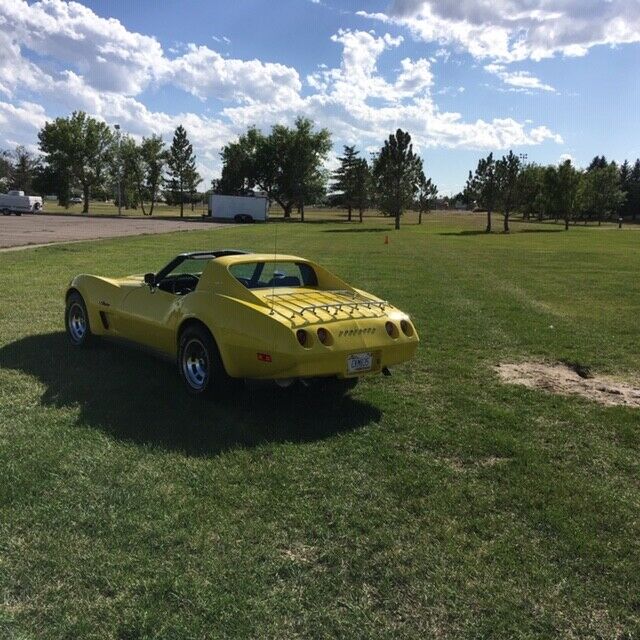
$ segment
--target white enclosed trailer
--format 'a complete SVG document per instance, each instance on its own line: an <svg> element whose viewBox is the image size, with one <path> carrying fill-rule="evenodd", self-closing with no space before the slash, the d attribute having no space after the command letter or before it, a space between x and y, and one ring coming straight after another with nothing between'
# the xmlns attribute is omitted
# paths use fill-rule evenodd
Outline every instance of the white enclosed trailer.
<svg viewBox="0 0 640 640"><path fill-rule="evenodd" d="M41 197L35 196L26 196L23 191L10 191L6 194L0 194L0 210L4 216L13 214L20 215L23 213L37 213L41 211L43 207L43 202Z"/></svg>
<svg viewBox="0 0 640 640"><path fill-rule="evenodd" d="M268 198L261 196L233 196L227 195L211 194L209 198L209 205L208 209L209 215L213 220L225 221L244 222L265 222L268 218L268 213L269 203Z"/></svg>

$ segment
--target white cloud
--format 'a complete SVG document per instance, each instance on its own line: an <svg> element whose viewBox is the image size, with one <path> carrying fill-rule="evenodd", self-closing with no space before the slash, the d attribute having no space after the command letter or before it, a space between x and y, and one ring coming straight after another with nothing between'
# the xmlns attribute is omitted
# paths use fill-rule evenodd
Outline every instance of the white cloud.
<svg viewBox="0 0 640 640"><path fill-rule="evenodd" d="M393 23L407 27L415 37L426 41L460 46L477 58L490 58L505 63L527 59L538 60L560 54L567 56L583 56L594 45L615 45L640 41L640 0L494 0L481 2L470 0L455 2L448 0L395 0L387 13L357 13L387 23Z"/></svg>
<svg viewBox="0 0 640 640"><path fill-rule="evenodd" d="M379 35L372 31L340 30L330 39L342 48L341 64L333 68L321 65L305 79L310 90L303 94L298 70L280 63L226 58L206 46L174 43L175 50L181 52L171 59L154 37L128 31L118 20L101 18L81 4L59 0L44 0L29 5L23 0L0 0L0 100L0 146L16 142L33 143L36 133L46 120L45 109L33 102L34 97L62 112L81 109L110 123L120 122L124 130L136 136L160 133L168 142L177 124L184 124L196 149L200 165L215 172L219 166L219 148L253 123L266 129L276 122L292 122L297 115L307 115L333 132L335 144L356 144L362 148L377 148L390 132L400 127L410 131L418 149L437 146L494 149L561 141L561 137L544 126L534 126L507 118L466 122L460 113L440 111L432 95L434 80L431 60L404 57L391 75L385 78L378 70L379 57L403 44L403 36ZM169 114L150 110L138 97L145 88L162 83L193 94L205 101L211 98L226 101L224 108L212 115L185 113ZM31 61L25 53L36 51L55 64ZM512 80L521 83L536 82L524 75ZM446 60L446 51L437 57Z"/></svg>
<svg viewBox="0 0 640 640"><path fill-rule="evenodd" d="M504 83L517 89L529 92L536 90L551 92L555 93L555 89L550 85L544 83L538 78L527 71L508 71L504 65L492 63L484 66L484 69L488 72L498 76Z"/></svg>

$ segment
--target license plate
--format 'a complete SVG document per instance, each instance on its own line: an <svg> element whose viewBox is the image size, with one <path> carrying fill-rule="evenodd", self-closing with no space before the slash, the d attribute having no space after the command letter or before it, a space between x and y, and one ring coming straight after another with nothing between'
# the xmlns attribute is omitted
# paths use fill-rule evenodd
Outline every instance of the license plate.
<svg viewBox="0 0 640 640"><path fill-rule="evenodd" d="M371 370L372 366L373 358L371 353L359 353L357 354L352 354L347 357L347 372L352 373Z"/></svg>

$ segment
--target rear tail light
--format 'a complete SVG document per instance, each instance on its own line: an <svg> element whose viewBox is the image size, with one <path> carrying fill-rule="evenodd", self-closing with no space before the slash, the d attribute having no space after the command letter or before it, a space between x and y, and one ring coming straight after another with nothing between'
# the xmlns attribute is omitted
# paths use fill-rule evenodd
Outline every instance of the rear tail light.
<svg viewBox="0 0 640 640"><path fill-rule="evenodd" d="M307 331L303 329L299 329L296 333L296 337L300 345L304 347L308 347L310 342L309 335Z"/></svg>
<svg viewBox="0 0 640 640"><path fill-rule="evenodd" d="M334 343L330 332L326 329L321 327L317 331L318 340L325 346L329 346Z"/></svg>
<svg viewBox="0 0 640 640"><path fill-rule="evenodd" d="M402 331L405 335L409 337L413 336L414 332L413 326L412 326L410 322L406 320L402 320L400 324L401 326Z"/></svg>
<svg viewBox="0 0 640 640"><path fill-rule="evenodd" d="M398 330L396 326L393 322L389 321L388 320L385 324L385 329L390 338L397 338L398 336Z"/></svg>

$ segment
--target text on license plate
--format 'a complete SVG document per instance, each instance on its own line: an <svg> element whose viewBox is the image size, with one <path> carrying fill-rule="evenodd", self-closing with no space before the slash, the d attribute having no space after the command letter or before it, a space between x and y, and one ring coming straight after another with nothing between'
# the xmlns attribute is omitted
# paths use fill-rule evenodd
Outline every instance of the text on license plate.
<svg viewBox="0 0 640 640"><path fill-rule="evenodd" d="M362 353L352 354L347 357L347 372L352 373L362 371L369 371L372 367L373 359L372 354L367 352L368 353Z"/></svg>

